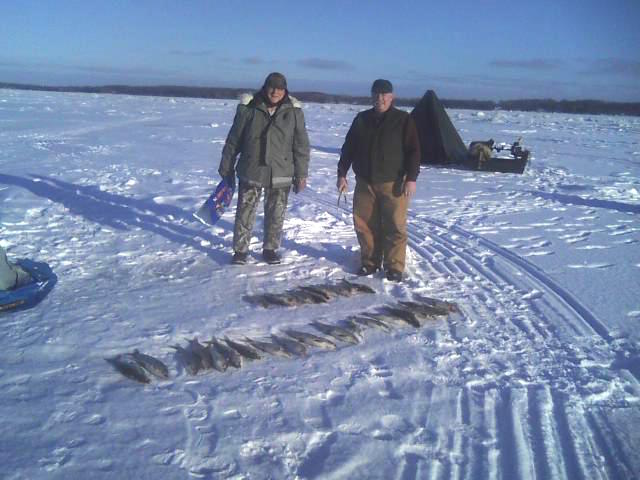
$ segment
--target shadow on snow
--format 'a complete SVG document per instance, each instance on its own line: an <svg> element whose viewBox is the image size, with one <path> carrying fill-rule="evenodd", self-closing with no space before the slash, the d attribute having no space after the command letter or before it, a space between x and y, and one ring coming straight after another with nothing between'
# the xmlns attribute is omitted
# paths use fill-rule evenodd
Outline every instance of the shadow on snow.
<svg viewBox="0 0 640 480"><path fill-rule="evenodd" d="M202 246L197 236L213 244L225 242L223 238L202 229L181 225L176 222L186 222L197 225L201 225L190 213L176 206L158 204L149 199L137 199L103 191L94 185L86 186L78 185L49 177L37 175L31 175L33 179L3 174L0 174L0 183L24 188L36 195L64 205L71 213L82 216L90 221L119 230L127 230L138 228L160 235L173 242L191 247L207 255L215 262L222 265L230 262L230 251ZM324 251L283 237L283 245L287 248L317 259L325 257L344 265L346 259L352 257L352 253L345 250L342 246L323 244ZM228 221L220 220L218 224L231 231L234 225Z"/></svg>

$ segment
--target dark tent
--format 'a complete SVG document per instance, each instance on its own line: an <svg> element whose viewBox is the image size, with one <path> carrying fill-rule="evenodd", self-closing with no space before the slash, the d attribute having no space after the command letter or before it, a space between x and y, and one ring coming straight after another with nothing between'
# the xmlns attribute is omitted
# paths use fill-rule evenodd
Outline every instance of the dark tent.
<svg viewBox="0 0 640 480"><path fill-rule="evenodd" d="M428 90L420 101L415 107L411 113L416 124L420 140L422 157L421 164L456 164L461 165L465 163L467 158L467 149L445 110L433 90Z"/></svg>
<svg viewBox="0 0 640 480"><path fill-rule="evenodd" d="M421 148L421 164L453 165L474 170L513 173L523 173L529 159L529 151L522 148L518 140L509 147L510 157L494 156L491 150L502 151L505 147L495 148L493 140L486 142L472 142L471 147L475 143L487 144L488 150L487 158L479 158L468 150L439 100L433 90L428 90L411 113L417 127Z"/></svg>

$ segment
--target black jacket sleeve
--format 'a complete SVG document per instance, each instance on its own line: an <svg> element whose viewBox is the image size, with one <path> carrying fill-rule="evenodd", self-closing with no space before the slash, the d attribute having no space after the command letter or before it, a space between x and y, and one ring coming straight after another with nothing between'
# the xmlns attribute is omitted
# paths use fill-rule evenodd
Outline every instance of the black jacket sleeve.
<svg viewBox="0 0 640 480"><path fill-rule="evenodd" d="M353 162L356 150L356 138L355 130L359 115L356 115L348 132L341 150L341 154L338 166L338 177L346 177L347 173Z"/></svg>
<svg viewBox="0 0 640 480"><path fill-rule="evenodd" d="M420 162L421 156L419 138L414 120L411 116L409 116L405 125L404 138L404 153L406 177L406 181L416 181L420 171Z"/></svg>

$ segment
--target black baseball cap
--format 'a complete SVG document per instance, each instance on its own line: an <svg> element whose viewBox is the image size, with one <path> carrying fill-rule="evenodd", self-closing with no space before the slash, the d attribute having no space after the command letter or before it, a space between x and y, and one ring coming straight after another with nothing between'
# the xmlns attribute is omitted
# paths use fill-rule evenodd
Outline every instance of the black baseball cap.
<svg viewBox="0 0 640 480"><path fill-rule="evenodd" d="M378 94L393 93L393 88L392 83L388 80L384 79L378 79L373 82L371 89L372 94Z"/></svg>

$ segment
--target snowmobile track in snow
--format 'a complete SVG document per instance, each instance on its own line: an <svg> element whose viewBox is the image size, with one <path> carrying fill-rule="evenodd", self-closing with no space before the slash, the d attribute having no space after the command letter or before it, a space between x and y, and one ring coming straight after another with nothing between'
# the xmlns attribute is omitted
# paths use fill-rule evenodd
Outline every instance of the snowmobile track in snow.
<svg viewBox="0 0 640 480"><path fill-rule="evenodd" d="M446 325L430 333L445 352L431 363L423 361L425 375L452 350L460 360L451 362L453 381L428 382L428 397L417 400L414 422L435 433L434 446L425 451L416 446L424 442L416 432L409 442L397 478L612 478L633 478L635 465L620 447L624 442L609 426L608 412L629 406L624 391L638 396L640 389L636 371L612 367L625 347L578 298L529 261L483 237L460 227L410 212L408 227L408 245L416 255L408 258L408 277L403 284L409 296L427 286L419 274L433 272L428 288L438 288L437 296L455 301L463 311L463 319L446 319ZM352 208L339 206L312 192L304 192L301 200L310 199L333 216L344 219L339 213L352 214ZM431 414L433 401L446 407L457 425L447 428L438 424L437 413ZM586 398L595 408L587 412L577 406ZM608 383L620 383L618 391L612 391Z"/></svg>

